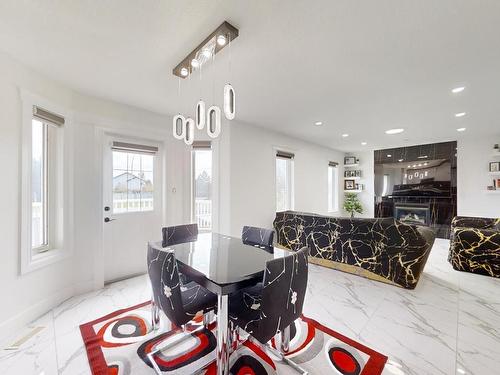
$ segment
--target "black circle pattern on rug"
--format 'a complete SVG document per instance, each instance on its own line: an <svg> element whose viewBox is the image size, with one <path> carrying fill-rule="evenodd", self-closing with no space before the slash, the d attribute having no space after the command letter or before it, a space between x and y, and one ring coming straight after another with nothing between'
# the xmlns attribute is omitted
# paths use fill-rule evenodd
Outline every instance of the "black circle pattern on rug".
<svg viewBox="0 0 500 375"><path fill-rule="evenodd" d="M141 320L136 317L125 317L116 322L111 329L111 333L113 337L118 338L136 337L143 336L147 333L147 329L142 320ZM124 328L130 330L130 332L124 332Z"/></svg>
<svg viewBox="0 0 500 375"><path fill-rule="evenodd" d="M330 360L335 368L340 374L345 375L359 375L361 371L361 366L357 359L348 351L346 349L339 347L331 347L328 352Z"/></svg>

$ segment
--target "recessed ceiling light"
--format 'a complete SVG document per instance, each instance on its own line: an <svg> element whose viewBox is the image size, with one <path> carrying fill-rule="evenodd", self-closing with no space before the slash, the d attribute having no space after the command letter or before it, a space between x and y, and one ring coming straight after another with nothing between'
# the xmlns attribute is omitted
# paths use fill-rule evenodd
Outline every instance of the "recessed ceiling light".
<svg viewBox="0 0 500 375"><path fill-rule="evenodd" d="M182 76L186 77L188 74L189 73L187 68L182 68L180 72Z"/></svg>
<svg viewBox="0 0 500 375"><path fill-rule="evenodd" d="M453 88L451 91L453 92L451 93L459 93L463 91L464 91L465 87L464 86L460 86L460 87Z"/></svg>
<svg viewBox="0 0 500 375"><path fill-rule="evenodd" d="M367 142L361 142L361 146L362 144L363 146L367 145Z"/></svg>
<svg viewBox="0 0 500 375"><path fill-rule="evenodd" d="M223 35L219 35L217 38L217 42L220 46L224 46L226 44L226 40L227 41L225 36Z"/></svg>
<svg viewBox="0 0 500 375"><path fill-rule="evenodd" d="M349 137L349 134L345 133L347 134L342 134L342 137L347 138L345 137Z"/></svg>
<svg viewBox="0 0 500 375"><path fill-rule="evenodd" d="M408 165L407 168L411 168L411 165Z"/></svg>
<svg viewBox="0 0 500 375"><path fill-rule="evenodd" d="M397 134L404 132L404 129L400 128L396 128L394 129L390 129L385 131L385 133L390 135Z"/></svg>
<svg viewBox="0 0 500 375"><path fill-rule="evenodd" d="M415 164L414 163L413 168L416 168L418 166Z"/></svg>
<svg viewBox="0 0 500 375"><path fill-rule="evenodd" d="M403 162L405 160L403 159L398 159L398 162Z"/></svg>
<svg viewBox="0 0 500 375"><path fill-rule="evenodd" d="M457 113L456 112L455 117L460 118L458 117L462 117L466 115L466 112L459 112L461 113Z"/></svg>
<svg viewBox="0 0 500 375"><path fill-rule="evenodd" d="M417 165L420 167L423 165L421 163Z"/></svg>
<svg viewBox="0 0 500 375"><path fill-rule="evenodd" d="M424 166L427 166L429 164L426 162L425 161Z"/></svg>
<svg viewBox="0 0 500 375"><path fill-rule="evenodd" d="M417 157L419 158L417 159L425 159L429 157L426 155L422 155Z"/></svg>
<svg viewBox="0 0 500 375"><path fill-rule="evenodd" d="M391 154L387 154L387 157L392 157L392 155Z"/></svg>
<svg viewBox="0 0 500 375"><path fill-rule="evenodd" d="M464 127L460 128L455 129L459 132L462 132L466 130L466 128Z"/></svg>
<svg viewBox="0 0 500 375"><path fill-rule="evenodd" d="M314 125L319 126L323 125L324 124L320 121L318 121L314 123Z"/></svg>

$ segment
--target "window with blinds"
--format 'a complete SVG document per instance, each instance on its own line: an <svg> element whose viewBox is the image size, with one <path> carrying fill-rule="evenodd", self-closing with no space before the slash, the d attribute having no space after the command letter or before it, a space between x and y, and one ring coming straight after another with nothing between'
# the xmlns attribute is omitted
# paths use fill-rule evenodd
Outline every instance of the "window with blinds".
<svg viewBox="0 0 500 375"><path fill-rule="evenodd" d="M155 157L158 151L158 147L149 145L114 141L112 144L113 182L112 186L113 190L113 214L125 213L153 211L155 207L154 202L154 177Z"/></svg>
<svg viewBox="0 0 500 375"><path fill-rule="evenodd" d="M276 175L276 211L279 212L289 210L293 210L294 202L294 180L293 176L294 160L294 154L292 153L278 150L276 153L276 165L275 169Z"/></svg>
<svg viewBox="0 0 500 375"><path fill-rule="evenodd" d="M46 110L37 106L33 106L33 113L31 123L31 237L31 247L34 254L46 252L57 245L58 224L61 224L57 209L62 193L60 189L62 176L60 172L63 161L62 152L62 138L61 134L65 121L64 117Z"/></svg>
<svg viewBox="0 0 500 375"><path fill-rule="evenodd" d="M339 184L338 177L339 179L338 167L338 163L330 161L328 165L328 212L337 212L339 209Z"/></svg>

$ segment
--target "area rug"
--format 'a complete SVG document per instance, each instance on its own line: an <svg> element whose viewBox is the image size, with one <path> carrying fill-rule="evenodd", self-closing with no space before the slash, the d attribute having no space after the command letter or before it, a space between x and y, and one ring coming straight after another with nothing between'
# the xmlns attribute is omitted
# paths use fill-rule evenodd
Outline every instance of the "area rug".
<svg viewBox="0 0 500 375"><path fill-rule="evenodd" d="M158 330L152 331L150 321L150 301L132 307L116 311L103 317L81 325L80 329L86 349L92 375L155 374L146 355L157 347L181 335L186 335L186 339L179 344L155 356L155 360L164 374L186 375L196 373L203 367L202 375L216 375L216 370L214 361L216 350L215 322L209 328L193 332L203 324L199 319L189 322L187 332L172 326L167 319L163 318ZM287 356L311 374L378 375L382 373L387 357L324 326L312 319L302 316L291 329L290 351ZM295 370L284 363L271 353L262 349L247 339L243 341L238 349L230 355L230 373L237 375L254 374L258 375L287 374L296 374Z"/></svg>

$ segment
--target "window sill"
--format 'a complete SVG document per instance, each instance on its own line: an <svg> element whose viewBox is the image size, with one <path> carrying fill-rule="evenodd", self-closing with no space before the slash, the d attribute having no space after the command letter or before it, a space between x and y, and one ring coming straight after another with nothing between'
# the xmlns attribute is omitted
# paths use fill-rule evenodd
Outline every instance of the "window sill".
<svg viewBox="0 0 500 375"><path fill-rule="evenodd" d="M30 272L34 271L63 260L67 258L71 255L63 249L52 249L45 252L32 255L30 260L26 264L22 264L21 270L21 274L26 274Z"/></svg>

